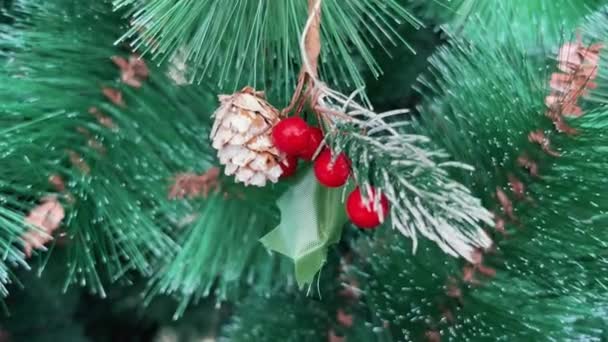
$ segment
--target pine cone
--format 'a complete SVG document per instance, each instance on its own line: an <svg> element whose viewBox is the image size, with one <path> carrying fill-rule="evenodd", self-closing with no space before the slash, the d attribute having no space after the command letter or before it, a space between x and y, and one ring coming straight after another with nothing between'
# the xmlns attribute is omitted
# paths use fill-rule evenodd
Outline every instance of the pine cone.
<svg viewBox="0 0 608 342"><path fill-rule="evenodd" d="M219 95L221 104L214 114L215 120L210 136L213 142L212 146L218 150L218 157L221 164L225 166L225 175L236 175L236 180L247 185L264 186L267 180L277 182L282 173L280 163L284 157L273 144L271 135L272 127L280 120L279 111L268 103L263 97L263 92L256 92L252 87L247 87L232 95Z"/></svg>

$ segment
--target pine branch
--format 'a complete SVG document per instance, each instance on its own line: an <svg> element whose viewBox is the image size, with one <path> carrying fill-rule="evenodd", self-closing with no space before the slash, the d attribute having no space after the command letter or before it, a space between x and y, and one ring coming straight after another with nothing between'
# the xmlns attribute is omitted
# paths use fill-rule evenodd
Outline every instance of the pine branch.
<svg viewBox="0 0 608 342"><path fill-rule="evenodd" d="M26 193L34 203L39 200L41 192L51 187L48 183L42 187L33 181L43 178L46 183L53 174L65 181L66 187L61 196L69 215L64 220L63 234L67 237L68 260L66 285L86 283L103 295L102 278L117 277L132 269L151 273L153 257L168 256L175 247L171 240L162 230L162 225L152 222L166 180L152 177L141 178L142 173L158 174L166 162L153 153L133 155L136 150L154 151L148 140L138 143L137 123L121 122L124 116L113 116L113 120L120 128L119 133L96 121L103 116L99 110L117 113L117 108L107 104L99 85L111 83L117 72L109 58L117 51L110 46L114 37L108 38L108 33L115 29L111 20L101 25L88 17L107 13L112 9L101 3L90 7L69 2L55 2L50 4L25 4L34 25L18 25L12 33L18 43L8 50L11 62L5 66L6 75L1 92L8 101L3 110L23 126L45 119L49 111L61 113L39 127L33 135L40 143L31 145L32 134L16 125L11 127L11 138L6 145L10 148L23 145L20 158L29 158L28 172L35 176L21 182L29 187ZM64 15L76 9L82 16ZM152 195L149 188L161 190ZM107 48L103 48L103 40L107 41Z"/></svg>
<svg viewBox="0 0 608 342"><path fill-rule="evenodd" d="M406 236L412 238L414 253L417 246L417 233L435 242L446 252L453 256L462 256L470 260L476 248L489 246L491 242L482 229L483 224L492 225L492 215L480 206L480 202L464 186L450 179L448 171L453 168L473 171L467 165L448 161L448 155L440 150L435 150L430 146L428 138L418 135L399 133L394 128L403 125L404 117L395 120L396 124L388 124L372 118L360 125L338 127L339 133L335 134L332 144L336 153L343 151L351 157L355 180L361 188L376 187L382 189L392 205L390 215L392 226Z"/></svg>
<svg viewBox="0 0 608 342"><path fill-rule="evenodd" d="M502 46L506 40L514 39L519 42L518 48L530 51L536 48L553 47L562 40L565 32L573 32L581 19L604 3L600 0L525 0L503 1L497 0L485 1L465 0L461 10L451 23L446 25L446 31L476 42L484 42L486 48L496 48ZM507 26L511 30L504 30ZM538 35L542 32L542 37Z"/></svg>
<svg viewBox="0 0 608 342"><path fill-rule="evenodd" d="M578 72L574 66L565 71L562 58L551 53L530 55L520 49L516 39L506 39L507 44L497 49L487 49L493 38L487 37L490 41L479 45L456 41L440 50L431 60L432 66L427 76L421 79L419 88L425 99L419 109L420 117L411 127L410 132L428 135L437 147L444 150L459 162L477 165L472 174L455 169L449 174L472 190L496 216L493 248L477 252L474 263L459 265L442 259L434 253L432 257L412 256L396 275L394 264L404 262L404 252L410 247L391 235L370 245L371 265L361 267L363 290L380 318L391 322L390 331L398 338L414 339L429 335L463 339L479 339L500 336L513 340L556 339L600 339L604 333L605 319L599 314L605 307L605 230L608 201L605 193L597 190L606 186L602 171L607 165L605 132L608 115L605 108L588 104L582 114L575 117L566 110L578 103L581 92L594 80L587 78L582 85L574 75ZM569 74L570 83L557 92L553 80L558 73ZM584 67L596 59L590 51L589 61L571 62Z"/></svg>
<svg viewBox="0 0 608 342"><path fill-rule="evenodd" d="M270 298L253 294L244 298L235 306L235 313L230 322L224 326L222 333L224 337L232 341L311 341L332 340L329 335L339 329L339 324L336 320L337 311L345 306L346 302L344 298L339 295L340 285L337 276L337 256L334 255L327 267L319 277L316 290L324 297L318 299L313 295L309 296L304 292L294 288L278 291Z"/></svg>
<svg viewBox="0 0 608 342"><path fill-rule="evenodd" d="M458 312L450 312L453 304L457 304L457 300L446 295L449 277L459 272L461 264L459 260L441 252L438 246L426 240L420 241L416 255L411 253L412 242L403 238L395 231L386 230L376 233L373 238L360 239L353 249L358 253L354 269L351 273L359 285L358 291L362 292L364 304L376 320L385 324L373 324L375 331L381 331L391 337L387 340L402 340L419 341L426 340L427 333L443 329L446 322L442 322L442 314L454 315Z"/></svg>
<svg viewBox="0 0 608 342"><path fill-rule="evenodd" d="M293 0L268 2L253 0L239 1L233 6L225 6L222 1L212 0L181 2L162 0L145 1L135 0L114 0L115 8L129 8L132 18L132 27L125 36L135 38L133 46L139 50L152 53L163 61L179 52L192 68L191 76L199 83L205 76L219 81L220 89L230 92L247 85L270 92L276 89L278 101L285 102L294 86L293 75L297 74L297 67L300 63L299 49L296 42L306 17L306 2ZM382 72L372 53L372 48L387 50L389 46L406 43L394 28L403 23L416 26L422 25L396 1L350 0L346 3L330 0L323 5L323 50L321 60L321 71L324 77L339 87L359 87L363 85L363 78L359 65L365 65L376 78Z"/></svg>
<svg viewBox="0 0 608 342"><path fill-rule="evenodd" d="M174 193L171 184L179 174L196 174L212 168L217 162L208 139L215 100L207 86L179 86L159 69L112 45L121 28L120 16L112 13L107 3L77 3L67 1L39 4L28 3L26 7L33 26L23 24L10 31L12 39L5 41L11 63L7 64L0 91L7 101L2 111L11 114L10 134L7 138L6 148L24 147L17 155L33 157L23 184L29 184L35 175L42 185L34 185L26 192L33 203L43 196L42 189L53 189L47 178L57 173L65 182L65 189L61 194L67 214L62 231L66 238L68 274L65 284L86 284L103 295L105 280L122 278L134 269L149 277L163 270L154 280L152 294L160 292L182 296L181 303L186 304L198 295L207 294L219 278L217 295L230 296L248 279L262 292L274 289L273 275L281 273L273 257L266 255L257 242L275 216L261 219L260 208L267 210L281 188L263 193L250 191L220 179L221 192L210 191L208 199L178 199L180 192ZM192 255L200 256L201 268L187 268L188 274L174 273L183 265L179 262ZM29 132L17 127L16 123L43 120L53 108L59 113ZM186 218L199 211L204 212L205 221L185 222ZM185 197L204 194L203 189L194 189L192 183ZM246 247L242 245L243 227L248 227ZM238 197L225 201L224 192ZM226 254L210 253L216 246ZM224 217L234 217L227 225ZM252 221L253 215L260 215L260 219ZM30 144L35 137L40 144Z"/></svg>
<svg viewBox="0 0 608 342"><path fill-rule="evenodd" d="M160 294L168 294L176 297L180 303L174 317L180 317L188 305L210 295L214 295L220 300L239 298L245 288L249 288L261 294L267 294L278 288L284 287L286 280L285 275L291 273L291 267L283 260L269 254L257 240L277 224L278 216L276 212L268 209L268 205L274 202L273 196L249 191L241 193L242 188L238 187L231 190L225 190L212 194L204 201L194 201L191 222L177 234L177 242L181 247L174 258L163 264L157 273L151 280L148 291L148 301Z"/></svg>
<svg viewBox="0 0 608 342"><path fill-rule="evenodd" d="M559 266L552 262L545 264L543 269L528 269L527 274L542 272L552 284L579 286L579 290L553 290L537 284L526 276L515 276L502 268L498 269L495 278L476 273L474 284L463 280L465 266L456 260L442 254L438 248L425 241L421 242L416 255L411 254L411 243L392 231L386 231L356 244L360 262L355 274L364 294L365 304L380 322L390 322L384 327L378 324L372 326L391 335L394 340L423 340L436 333L444 339L493 339L499 335L512 340L543 340L549 337L556 340L583 338L596 338L604 332L605 320L596 313L606 306L605 291L600 282L592 283L584 274L583 268L593 266L589 273L606 272L603 262L587 260L574 260L567 266L561 261L559 275L550 272ZM538 250L538 254L528 256L528 260L538 260L539 265L550 259L547 251ZM526 269L524 265L510 265L509 270L521 266L522 273ZM489 267L498 267L501 261L491 261ZM507 259L510 255L501 255L499 259Z"/></svg>

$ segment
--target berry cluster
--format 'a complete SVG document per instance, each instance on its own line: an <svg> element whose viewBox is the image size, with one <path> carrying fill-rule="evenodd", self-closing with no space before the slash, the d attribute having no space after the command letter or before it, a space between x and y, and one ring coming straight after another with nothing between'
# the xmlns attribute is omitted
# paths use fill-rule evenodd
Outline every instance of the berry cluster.
<svg viewBox="0 0 608 342"><path fill-rule="evenodd" d="M347 182L351 172L350 161L344 152L336 156L329 148L320 146L323 141L323 132L317 127L310 126L300 117L290 117L282 120L275 125L272 132L274 145L287 156L280 165L283 171L282 178L291 176L296 173L298 158L308 161L314 161L313 167L315 175L320 184L332 188L341 187ZM368 200L364 200L359 186L347 197L346 210L349 218L354 224L363 229L373 229L381 224L381 217L387 217L389 205L387 198L382 194L380 199L375 198L376 191L371 189Z"/></svg>

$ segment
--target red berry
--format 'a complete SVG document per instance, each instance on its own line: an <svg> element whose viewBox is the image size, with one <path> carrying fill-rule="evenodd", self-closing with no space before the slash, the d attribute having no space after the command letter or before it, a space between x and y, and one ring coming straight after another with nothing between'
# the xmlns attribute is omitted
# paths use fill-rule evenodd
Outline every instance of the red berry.
<svg viewBox="0 0 608 342"><path fill-rule="evenodd" d="M280 166L283 172L281 175L281 178L286 178L292 176L296 172L298 160L297 157L293 156L287 156L280 164Z"/></svg>
<svg viewBox="0 0 608 342"><path fill-rule="evenodd" d="M322 131L317 127L309 127L309 140L306 147L299 156L303 159L310 161L313 159L314 154L323 140L324 137Z"/></svg>
<svg viewBox="0 0 608 342"><path fill-rule="evenodd" d="M315 175L319 182L320 183L328 187L339 187L345 184L350 174L350 162L344 153L340 153L336 159L332 162L332 154L331 150L326 148L318 156L314 163L314 169Z"/></svg>
<svg viewBox="0 0 608 342"><path fill-rule="evenodd" d="M346 203L346 209L349 219L357 226L363 229L373 229L380 225L381 222L379 210L374 210L374 204L376 192L373 188L371 192L371 198L368 199L368 207L364 204L360 189L358 186L354 191L349 194ZM388 199L381 193L380 204L384 218L388 217L389 204Z"/></svg>
<svg viewBox="0 0 608 342"><path fill-rule="evenodd" d="M279 150L289 155L298 155L306 148L309 142L309 126L301 117L289 117L278 122L274 127L272 133L274 144Z"/></svg>

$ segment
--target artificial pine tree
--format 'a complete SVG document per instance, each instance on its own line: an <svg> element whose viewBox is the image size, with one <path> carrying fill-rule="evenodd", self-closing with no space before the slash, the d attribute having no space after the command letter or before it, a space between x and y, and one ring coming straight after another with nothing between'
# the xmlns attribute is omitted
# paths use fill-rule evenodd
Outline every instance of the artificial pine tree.
<svg viewBox="0 0 608 342"><path fill-rule="evenodd" d="M125 340L186 341L206 338L236 341L368 341L603 340L608 338L606 272L608 161L605 48L608 37L608 2L601 0L440 0L436 1L392 0L175 1L171 0L16 0L0 1L0 295L4 296L5 318L0 319L0 341L59 340L86 341Z"/></svg>

